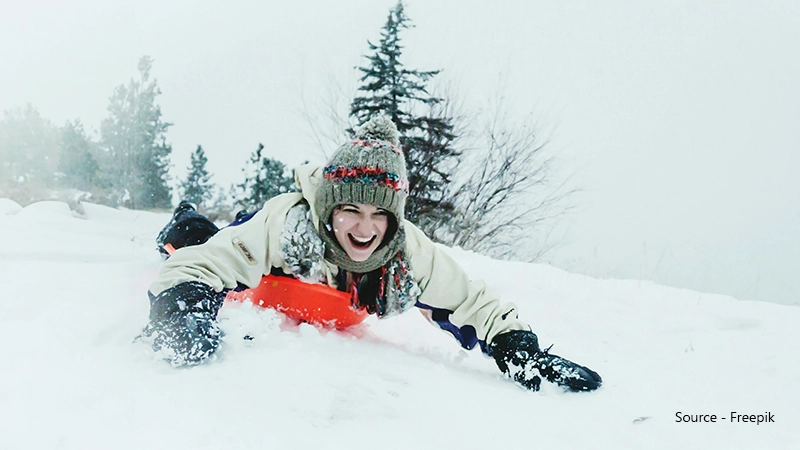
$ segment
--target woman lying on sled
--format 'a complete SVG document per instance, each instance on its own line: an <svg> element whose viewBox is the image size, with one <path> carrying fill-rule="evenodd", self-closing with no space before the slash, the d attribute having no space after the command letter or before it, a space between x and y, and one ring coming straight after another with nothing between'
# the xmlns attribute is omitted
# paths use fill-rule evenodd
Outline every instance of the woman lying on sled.
<svg viewBox="0 0 800 450"><path fill-rule="evenodd" d="M256 287L265 274L278 273L352 293L357 307L383 318L419 307L434 322L450 333L468 350L479 344L483 352L494 358L500 370L527 389L538 390L542 377L572 390L595 390L603 382L596 372L541 349L529 326L518 319L516 305L502 302L480 281L471 281L462 269L411 223L404 220L404 207L408 190L405 162L394 123L380 116L360 127L354 140L339 148L325 167L301 166L294 173L301 192L282 194L266 202L262 209L217 232L216 227L186 204L182 204L160 238L171 235L169 242L179 249L167 259L150 288L151 303L150 322L143 333L157 351L163 351L174 366L201 364L220 346L220 331L215 319L227 292L241 286Z"/></svg>

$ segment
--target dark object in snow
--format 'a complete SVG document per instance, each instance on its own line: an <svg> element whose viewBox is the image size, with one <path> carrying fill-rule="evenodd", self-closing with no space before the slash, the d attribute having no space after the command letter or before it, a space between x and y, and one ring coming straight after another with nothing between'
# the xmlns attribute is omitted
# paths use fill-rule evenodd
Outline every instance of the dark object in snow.
<svg viewBox="0 0 800 450"><path fill-rule="evenodd" d="M178 206L174 211L173 217L170 221L160 232L156 240L158 250L163 255L168 257L170 253L167 248L168 243L175 250L183 247L202 244L219 231L219 228L207 218L197 212L192 204L185 200L180 202Z"/></svg>
<svg viewBox="0 0 800 450"><path fill-rule="evenodd" d="M240 220L249 215L251 215L251 213L244 209L240 210L236 213L234 222L240 221Z"/></svg>
<svg viewBox="0 0 800 450"><path fill-rule="evenodd" d="M549 353L549 349L541 350L538 344L538 338L533 332L517 330L497 335L489 346L489 354L494 357L499 368L516 382L533 391L538 391L541 381L538 375L549 381L568 388L574 391L588 391L597 389L602 383L602 379L597 373L586 367L579 365L561 357Z"/></svg>
<svg viewBox="0 0 800 450"><path fill-rule="evenodd" d="M185 282L177 285L163 292L151 301L150 321L142 333L142 337L152 343L153 351L162 352L165 359L174 366L195 365L204 361L219 347L221 332L215 320L225 295L216 294L210 286L199 282Z"/></svg>

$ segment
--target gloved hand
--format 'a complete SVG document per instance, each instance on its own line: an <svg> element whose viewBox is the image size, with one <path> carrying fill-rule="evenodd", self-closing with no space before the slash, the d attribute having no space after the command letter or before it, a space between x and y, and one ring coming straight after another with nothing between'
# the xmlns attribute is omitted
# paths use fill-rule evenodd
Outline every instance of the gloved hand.
<svg viewBox="0 0 800 450"><path fill-rule="evenodd" d="M197 365L207 359L219 347L221 332L216 321L216 316L225 297L215 292L210 286L199 282L185 282L160 293L151 303L150 322L145 328L141 336L151 343L154 351L163 353L165 359L174 366Z"/></svg>
<svg viewBox="0 0 800 450"><path fill-rule="evenodd" d="M539 390L541 379L539 375L552 382L574 391L588 391L597 389L602 383L602 378L595 372L590 369L548 352L549 348L544 350L539 348L537 335L529 331L521 331L517 330L504 333L495 337L489 347L489 354L493 356L499 368L516 382L529 389L535 391Z"/></svg>

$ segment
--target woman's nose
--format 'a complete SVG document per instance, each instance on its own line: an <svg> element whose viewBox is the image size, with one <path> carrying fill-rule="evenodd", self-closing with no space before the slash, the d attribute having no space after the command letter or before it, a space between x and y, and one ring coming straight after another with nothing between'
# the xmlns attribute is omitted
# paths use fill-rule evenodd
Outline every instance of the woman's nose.
<svg viewBox="0 0 800 450"><path fill-rule="evenodd" d="M363 218L358 221L357 227L357 231L358 231L364 235L372 233L375 227L375 224L373 220L369 218Z"/></svg>

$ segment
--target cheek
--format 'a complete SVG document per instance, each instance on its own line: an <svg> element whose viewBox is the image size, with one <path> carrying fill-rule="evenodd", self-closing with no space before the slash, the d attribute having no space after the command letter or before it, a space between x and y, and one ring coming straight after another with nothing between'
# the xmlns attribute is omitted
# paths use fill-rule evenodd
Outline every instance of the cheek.
<svg viewBox="0 0 800 450"><path fill-rule="evenodd" d="M332 225L334 229L335 234L340 235L338 234L345 235L347 231L351 229L354 225L355 221L351 216L345 213L340 213L334 212L332 216Z"/></svg>

